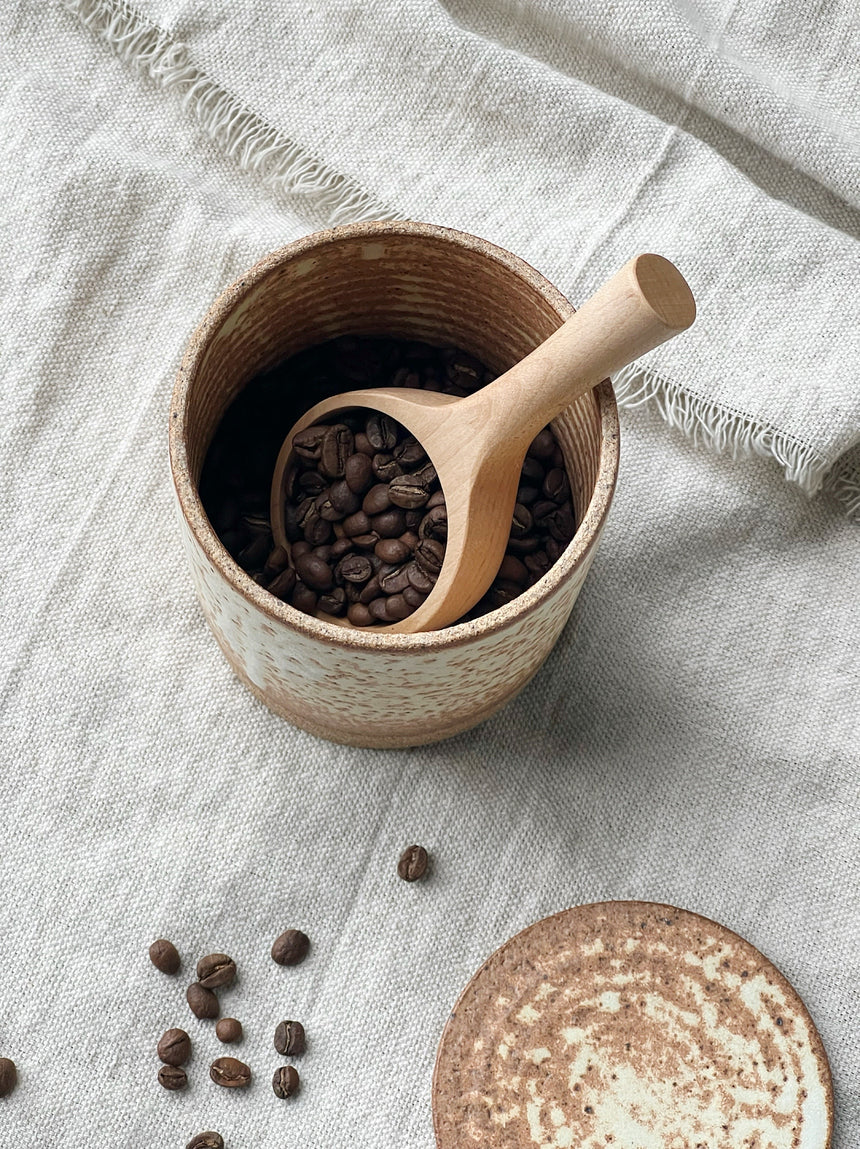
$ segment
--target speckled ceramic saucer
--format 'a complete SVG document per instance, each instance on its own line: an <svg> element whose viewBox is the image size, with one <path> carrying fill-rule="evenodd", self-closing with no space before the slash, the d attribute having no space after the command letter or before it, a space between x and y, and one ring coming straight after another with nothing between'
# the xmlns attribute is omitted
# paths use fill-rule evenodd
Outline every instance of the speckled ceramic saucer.
<svg viewBox="0 0 860 1149"><path fill-rule="evenodd" d="M828 1064L821 1040L802 1001L780 972L751 945L726 928L693 913L652 903L610 902L573 908L537 922L500 947L469 982L450 1017L440 1042L433 1082L434 1125L439 1149L608 1149L825 1149L831 1143L832 1089Z"/></svg>

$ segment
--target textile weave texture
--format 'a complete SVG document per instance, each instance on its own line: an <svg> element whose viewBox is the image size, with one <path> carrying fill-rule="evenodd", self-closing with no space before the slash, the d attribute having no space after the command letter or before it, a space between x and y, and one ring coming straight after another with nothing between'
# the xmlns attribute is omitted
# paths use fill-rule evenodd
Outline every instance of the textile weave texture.
<svg viewBox="0 0 860 1149"><path fill-rule="evenodd" d="M220 1129L229 1147L431 1149L430 1082L437 1038L461 987L493 949L531 921L571 905L615 897L662 901L702 913L739 932L779 966L807 1003L831 1059L836 1093L835 1149L860 1143L858 772L859 534L845 511L850 481L809 498L782 470L814 489L855 443L857 164L851 6L821 6L814 31L800 5L452 4L222 5L212 0L103 6L12 0L0 14L0 218L5 316L0 332L0 586L0 1055L16 1060L20 1085L0 1103L0 1149L95 1146L171 1149L203 1129ZM330 222L374 214L404 215L473 230L531 260L577 302L638 246L664 251L688 273L701 305L696 328L620 382L622 394L652 397L623 408L621 477L602 543L573 615L550 659L518 699L485 725L443 744L402 752L361 751L322 742L276 719L233 678L200 614L181 555L165 446L171 382L189 335L217 293L264 253ZM249 1090L221 1091L207 1079L208 1062L227 1051L183 1001L197 957L225 950L241 971L222 1008L243 1021ZM284 1103L271 1093L274 1026L297 1017L309 1034L300 1095ZM791 450L780 461L699 450L691 437L733 441L733 421L708 422L708 411L731 412ZM193 1038L188 1090L170 1095L156 1084L158 1036L178 1024ZM273 965L268 946L290 925L311 935L311 956L295 970ZM420 841L434 859L429 879L410 887L395 876L400 850ZM146 954L155 936L171 937L184 958L177 980L156 973ZM238 127L220 119L234 100L246 110Z"/></svg>

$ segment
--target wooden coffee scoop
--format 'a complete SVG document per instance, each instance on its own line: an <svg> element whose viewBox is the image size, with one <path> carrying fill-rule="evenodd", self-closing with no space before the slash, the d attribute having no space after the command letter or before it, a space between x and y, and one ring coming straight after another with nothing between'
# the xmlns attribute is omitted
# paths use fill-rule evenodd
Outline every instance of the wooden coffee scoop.
<svg viewBox="0 0 860 1149"><path fill-rule="evenodd" d="M271 504L272 529L276 543L289 548L284 529L285 477L291 464L293 435L348 408L367 408L382 412L401 423L422 445L437 472L446 501L448 532L444 561L437 582L425 601L407 618L392 625L373 628L373 633L412 633L440 628L455 622L476 604L492 583L505 552L523 462L528 446L539 431L578 397L627 364L692 325L696 308L689 286L674 265L659 255L643 254L633 258L536 350L488 385L468 397L458 398L423 390L396 388L374 388L342 393L317 404L294 425L280 452L273 477Z"/></svg>

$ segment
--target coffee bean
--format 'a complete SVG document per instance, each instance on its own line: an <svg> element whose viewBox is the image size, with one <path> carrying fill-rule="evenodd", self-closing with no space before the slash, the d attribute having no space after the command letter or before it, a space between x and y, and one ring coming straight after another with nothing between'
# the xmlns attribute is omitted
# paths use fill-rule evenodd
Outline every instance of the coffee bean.
<svg viewBox="0 0 860 1149"><path fill-rule="evenodd" d="M533 519L529 509L518 502L514 508L511 527L511 538L522 538L530 532L533 526Z"/></svg>
<svg viewBox="0 0 860 1149"><path fill-rule="evenodd" d="M291 966L302 962L307 956L310 946L309 938L302 931L295 929L288 929L281 934L272 945L271 954L274 961L281 965Z"/></svg>
<svg viewBox="0 0 860 1149"><path fill-rule="evenodd" d="M424 506L428 500L430 492L428 487L418 476L404 475L394 479L389 483L388 492L391 501L395 506L410 510Z"/></svg>
<svg viewBox="0 0 860 1149"><path fill-rule="evenodd" d="M363 500L361 508L368 516L376 515L390 508L392 501L389 495L389 483L378 483L370 488Z"/></svg>
<svg viewBox="0 0 860 1149"><path fill-rule="evenodd" d="M157 1054L160 1060L170 1066L181 1066L188 1060L191 1050L191 1044L189 1036L184 1030L177 1028L173 1028L166 1030L159 1041L157 1047Z"/></svg>
<svg viewBox="0 0 860 1149"><path fill-rule="evenodd" d="M445 505L445 499L444 492L440 489L433 493L428 500L425 510L429 510L435 507Z"/></svg>
<svg viewBox="0 0 860 1149"><path fill-rule="evenodd" d="M316 498L314 505L317 512L323 520L332 524L340 520L342 516L332 505L330 497L329 489L327 489Z"/></svg>
<svg viewBox="0 0 860 1149"><path fill-rule="evenodd" d="M549 428L544 428L538 434L531 443L526 454L542 461L552 459L556 444L554 435Z"/></svg>
<svg viewBox="0 0 860 1149"><path fill-rule="evenodd" d="M363 431L359 431L355 433L355 443L356 451L366 455L371 459L376 451Z"/></svg>
<svg viewBox="0 0 860 1149"><path fill-rule="evenodd" d="M304 613L313 614L317 610L318 595L301 581L298 580L290 597L290 604Z"/></svg>
<svg viewBox="0 0 860 1149"><path fill-rule="evenodd" d="M277 1052L286 1056L297 1056L305 1052L306 1044L305 1029L300 1021L281 1021L276 1028L274 1036L274 1046Z"/></svg>
<svg viewBox="0 0 860 1149"><path fill-rule="evenodd" d="M346 425L339 423L327 428L323 436L320 447L319 465L322 473L330 478L343 477L347 460L354 451L354 437L352 432Z"/></svg>
<svg viewBox="0 0 860 1149"><path fill-rule="evenodd" d="M571 541L575 533L576 524L570 504L562 504L554 513L547 518L547 524L552 538L566 545Z"/></svg>
<svg viewBox="0 0 860 1149"><path fill-rule="evenodd" d="M332 507L341 518L353 513L358 510L361 505L361 498L351 490L345 480L340 479L331 484L329 491L329 501ZM364 456L356 456L362 458Z"/></svg>
<svg viewBox="0 0 860 1149"><path fill-rule="evenodd" d="M557 504L550 500L542 499L536 502L530 509L532 514L533 520L536 525L543 528L546 518L557 510Z"/></svg>
<svg viewBox="0 0 860 1149"><path fill-rule="evenodd" d="M356 584L365 582L372 576L373 570L370 560L363 555L351 554L342 559L335 570L336 578L345 581Z"/></svg>
<svg viewBox="0 0 860 1149"><path fill-rule="evenodd" d="M539 549L540 545L540 539L535 535L529 535L522 538L510 537L507 544L507 551L517 555L524 555Z"/></svg>
<svg viewBox="0 0 860 1149"><path fill-rule="evenodd" d="M327 485L325 477L319 471L305 471L298 476L296 485L307 495L315 498L324 491Z"/></svg>
<svg viewBox="0 0 860 1149"><path fill-rule="evenodd" d="M233 1057L221 1057L214 1060L210 1066L209 1074L212 1081L225 1088L244 1088L251 1082L251 1070L246 1064Z"/></svg>
<svg viewBox="0 0 860 1149"><path fill-rule="evenodd" d="M337 562L352 550L352 540L345 536L337 538L335 542L330 549L331 561ZM337 533L337 528L340 524L335 524L335 533Z"/></svg>
<svg viewBox="0 0 860 1149"><path fill-rule="evenodd" d="M426 574L415 561L406 565L407 577L410 585L417 591L425 595L429 594L435 584L435 579Z"/></svg>
<svg viewBox="0 0 860 1149"><path fill-rule="evenodd" d="M272 542L270 534L258 534L238 553L237 560L244 569L249 570L262 566L271 549Z"/></svg>
<svg viewBox="0 0 860 1149"><path fill-rule="evenodd" d="M194 1136L186 1145L185 1149L224 1149L224 1143L223 1139L219 1133L214 1131L205 1131Z"/></svg>
<svg viewBox="0 0 860 1149"><path fill-rule="evenodd" d="M418 529L419 538L431 538L444 543L447 539L447 508L443 505L438 505L429 509L421 520Z"/></svg>
<svg viewBox="0 0 860 1149"><path fill-rule="evenodd" d="M371 459L366 455L360 452L356 452L347 459L344 471L345 480L350 490L358 495L362 495L370 487L373 477Z"/></svg>
<svg viewBox="0 0 860 1149"><path fill-rule="evenodd" d="M401 621L408 617L413 611L412 607L405 598L402 593L395 593L387 599L387 616L394 621Z"/></svg>
<svg viewBox="0 0 860 1149"><path fill-rule="evenodd" d="M149 946L149 957L155 967L165 974L175 974L180 968L180 956L174 945L166 939L158 939Z"/></svg>
<svg viewBox="0 0 860 1149"><path fill-rule="evenodd" d="M314 425L297 433L293 438L293 449L295 453L305 459L316 460L320 459L322 440L328 428L321 425Z"/></svg>
<svg viewBox="0 0 860 1149"><path fill-rule="evenodd" d="M365 433L370 443L378 452L389 451L395 446L398 440L397 423L386 414L374 411L366 420Z"/></svg>
<svg viewBox="0 0 860 1149"><path fill-rule="evenodd" d="M285 1066L276 1070L272 1079L272 1087L276 1097L280 1099L285 1099L295 1094L299 1087L300 1082L298 1073L293 1066Z"/></svg>
<svg viewBox="0 0 860 1149"><path fill-rule="evenodd" d="M389 613L388 608L388 603L386 598L376 598L368 603L368 609L371 615L376 621L384 623L390 623L396 621Z"/></svg>
<svg viewBox="0 0 860 1149"><path fill-rule="evenodd" d="M273 576L281 573L287 568L289 559L288 553L285 547L278 545L270 552L264 566L264 573L270 576Z"/></svg>
<svg viewBox="0 0 860 1149"><path fill-rule="evenodd" d="M536 581L547 573L551 564L546 552L542 550L538 550L532 554L526 556L524 560L524 564L532 576L532 581Z"/></svg>
<svg viewBox="0 0 860 1149"><path fill-rule="evenodd" d="M545 549L548 557L551 563L555 563L560 557L565 547L555 539L550 537L546 540Z"/></svg>
<svg viewBox="0 0 860 1149"><path fill-rule="evenodd" d="M521 482L540 488L543 482L545 470L542 464L535 458L527 454L521 467Z"/></svg>
<svg viewBox="0 0 860 1149"><path fill-rule="evenodd" d="M506 554L497 573L496 578L519 584L524 587L528 581L528 570L525 564L519 559L513 555Z"/></svg>
<svg viewBox="0 0 860 1149"><path fill-rule="evenodd" d="M367 606L360 602L354 602L348 607L347 614L347 618L354 626L363 627L371 625L374 619Z"/></svg>
<svg viewBox="0 0 860 1149"><path fill-rule="evenodd" d="M420 443L412 436L408 436L393 449L393 457L405 468L411 468L426 458L426 452Z"/></svg>
<svg viewBox="0 0 860 1149"><path fill-rule="evenodd" d="M0 1057L0 1097L8 1096L13 1090L17 1083L17 1070L14 1062L10 1058Z"/></svg>
<svg viewBox="0 0 860 1149"><path fill-rule="evenodd" d="M404 598L414 610L424 602L427 596L418 591L410 584L403 589L402 593Z"/></svg>
<svg viewBox="0 0 860 1149"><path fill-rule="evenodd" d="M310 553L312 549L311 545L305 541L301 540L291 545L291 555L294 562L298 558L302 555Z"/></svg>
<svg viewBox="0 0 860 1149"><path fill-rule="evenodd" d="M233 982L236 974L236 965L232 958L222 953L212 953L198 960L196 970L198 982L207 989L212 989L229 985Z"/></svg>
<svg viewBox="0 0 860 1149"><path fill-rule="evenodd" d="M267 588L271 594L285 601L288 599L296 584L296 573L294 569L288 567L274 578Z"/></svg>
<svg viewBox="0 0 860 1149"><path fill-rule="evenodd" d="M223 1043L234 1043L240 1041L243 1035L243 1030L241 1022L234 1018L222 1018L216 1023L215 1030L216 1037Z"/></svg>
<svg viewBox="0 0 860 1149"><path fill-rule="evenodd" d="M181 1067L168 1065L163 1065L158 1072L158 1081L164 1088L170 1091L175 1091L184 1088L187 1084L187 1075L185 1070Z"/></svg>
<svg viewBox="0 0 860 1149"><path fill-rule="evenodd" d="M547 472L542 488L542 492L547 499L557 502L562 502L570 496L570 488L565 471L560 468L554 468Z"/></svg>
<svg viewBox="0 0 860 1149"><path fill-rule="evenodd" d="M381 453L374 456L372 462L372 466L373 472L377 479L387 482L403 474L403 468L398 461L394 459L392 455Z"/></svg>
<svg viewBox="0 0 860 1149"><path fill-rule="evenodd" d="M395 538L402 534L406 529L405 515L402 509L392 507L388 510L374 516L370 520L371 529L381 538Z"/></svg>
<svg viewBox="0 0 860 1149"><path fill-rule="evenodd" d="M340 617L346 613L347 601L345 592L342 587L335 587L335 588L320 595L318 602L318 609L327 614L336 617Z"/></svg>
<svg viewBox="0 0 860 1149"><path fill-rule="evenodd" d="M415 563L422 572L429 578L435 580L440 572L444 558L444 546L436 540L431 538L425 538L420 540L415 552ZM414 581L410 579L412 583L416 585ZM417 589L423 589L419 585Z"/></svg>
<svg viewBox="0 0 860 1149"><path fill-rule="evenodd" d="M411 547L402 539L386 538L379 540L374 549L374 553L386 563L395 564L401 564L411 556Z"/></svg>
<svg viewBox="0 0 860 1149"><path fill-rule="evenodd" d="M344 519L343 525L346 536L353 538L367 533L370 529L370 520L368 515L362 511L358 511Z"/></svg>
<svg viewBox="0 0 860 1149"><path fill-rule="evenodd" d="M413 845L402 851L397 866L397 871L400 878L408 882L413 882L419 880L425 875L428 865L428 854L425 848L419 845Z"/></svg>
<svg viewBox="0 0 860 1149"><path fill-rule="evenodd" d="M188 1004L195 1016L201 1019L213 1019L218 1017L220 1012L220 1006L217 998L213 991L195 982L190 985L186 991L186 999Z"/></svg>
<svg viewBox="0 0 860 1149"><path fill-rule="evenodd" d="M331 569L328 564L316 555L312 553L300 557L294 562L297 575L304 584L316 592L329 590L333 584L333 577Z"/></svg>
<svg viewBox="0 0 860 1149"><path fill-rule="evenodd" d="M540 495L540 491L535 487L525 485L521 485L518 489L516 497L516 502L527 507L531 507L538 499Z"/></svg>

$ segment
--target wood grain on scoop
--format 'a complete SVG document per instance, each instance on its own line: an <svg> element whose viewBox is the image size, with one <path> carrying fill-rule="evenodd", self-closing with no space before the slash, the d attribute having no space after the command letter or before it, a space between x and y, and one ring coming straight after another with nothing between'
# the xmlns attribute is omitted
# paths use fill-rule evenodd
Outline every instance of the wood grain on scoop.
<svg viewBox="0 0 860 1149"><path fill-rule="evenodd" d="M573 908L534 924L497 950L467 985L444 1030L437 1057L433 1091L434 1126L439 1149L485 1146L489 1149L750 1149L825 1149L831 1143L832 1095L829 1068L819 1036L800 998L776 968L748 943L724 927L692 913L651 903L611 902Z"/></svg>

